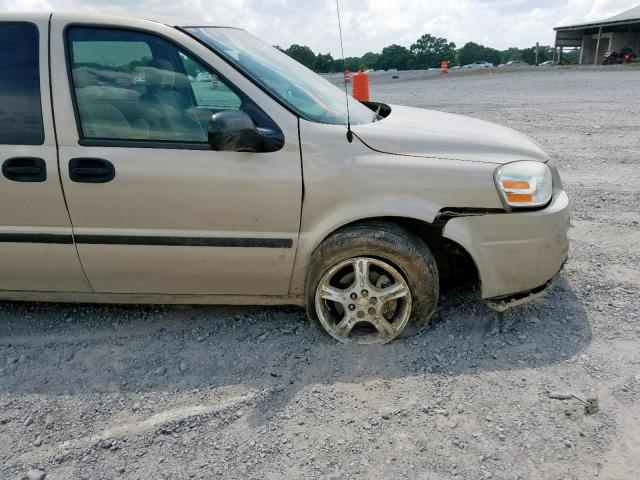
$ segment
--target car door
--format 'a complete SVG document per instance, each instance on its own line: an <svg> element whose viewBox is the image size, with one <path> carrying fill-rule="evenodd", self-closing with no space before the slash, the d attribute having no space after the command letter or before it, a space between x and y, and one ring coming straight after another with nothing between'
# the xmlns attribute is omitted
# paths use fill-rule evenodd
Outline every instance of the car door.
<svg viewBox="0 0 640 480"><path fill-rule="evenodd" d="M2 169L0 180L0 290L39 291L49 292L62 291L86 292L91 289L82 271L72 236L72 229L59 179L54 131L51 112L48 66L48 15L15 15L0 22L0 162Z"/></svg>
<svg viewBox="0 0 640 480"><path fill-rule="evenodd" d="M297 119L201 44L173 28L150 22L123 19L117 27L54 14L52 32L54 56L54 103L61 139L60 151L61 171L78 250L85 272L97 293L257 295L287 295L297 242L302 196L302 182ZM208 120L213 113L228 110L243 110L250 114L258 127L285 135L284 147L275 152L254 153L212 150L207 142Z"/></svg>

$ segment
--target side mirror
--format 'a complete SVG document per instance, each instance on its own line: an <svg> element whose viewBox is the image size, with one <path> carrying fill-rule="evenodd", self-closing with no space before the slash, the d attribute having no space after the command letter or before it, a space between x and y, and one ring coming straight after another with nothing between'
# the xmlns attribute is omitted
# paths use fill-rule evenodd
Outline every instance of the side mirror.
<svg viewBox="0 0 640 480"><path fill-rule="evenodd" d="M284 146L285 140L283 133L273 122L271 128L258 128L250 116L245 111L225 111L214 114L210 119L208 129L208 142L212 150L221 151L252 152L276 152Z"/></svg>
<svg viewBox="0 0 640 480"><path fill-rule="evenodd" d="M240 111L224 111L215 114L210 118L208 128L208 141L212 150L219 151L258 152L262 151L262 136L258 131L252 119L246 112Z"/></svg>

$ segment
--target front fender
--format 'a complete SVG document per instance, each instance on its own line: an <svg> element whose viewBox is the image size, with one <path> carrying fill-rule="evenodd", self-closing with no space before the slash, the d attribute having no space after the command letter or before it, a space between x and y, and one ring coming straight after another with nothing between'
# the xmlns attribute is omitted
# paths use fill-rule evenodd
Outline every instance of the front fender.
<svg viewBox="0 0 640 480"><path fill-rule="evenodd" d="M304 192L299 239L290 287L290 295L304 294L304 279L311 254L324 239L339 228L356 221L384 217L402 217L432 223L441 209L447 207L503 208L492 178L496 164L458 160L422 158L394 155L373 151L356 138L352 143L347 142L345 126L317 124L300 120L300 130Z"/></svg>
<svg viewBox="0 0 640 480"><path fill-rule="evenodd" d="M408 198L381 198L374 201L360 201L340 205L315 220L307 219L300 233L297 247L296 258L290 291L290 295L300 295L304 293L304 280L309 260L314 250L329 236L334 232L345 226L355 222L386 217L397 217L410 218L423 221L431 224L439 212L439 208L436 204L419 202Z"/></svg>

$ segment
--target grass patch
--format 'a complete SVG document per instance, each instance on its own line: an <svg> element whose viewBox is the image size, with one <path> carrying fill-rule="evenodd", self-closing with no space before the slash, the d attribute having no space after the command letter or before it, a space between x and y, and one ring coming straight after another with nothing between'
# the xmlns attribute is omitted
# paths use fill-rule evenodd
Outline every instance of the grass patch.
<svg viewBox="0 0 640 480"><path fill-rule="evenodd" d="M599 403L597 398L595 397L590 397L589 399L588 397L584 406L585 414L590 415L592 415L598 412L599 408Z"/></svg>

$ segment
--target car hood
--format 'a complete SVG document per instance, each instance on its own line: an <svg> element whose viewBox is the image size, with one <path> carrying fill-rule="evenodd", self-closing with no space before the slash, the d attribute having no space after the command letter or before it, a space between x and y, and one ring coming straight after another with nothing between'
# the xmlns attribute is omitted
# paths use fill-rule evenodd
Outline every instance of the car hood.
<svg viewBox="0 0 640 480"><path fill-rule="evenodd" d="M521 133L499 125L468 117L430 110L393 105L390 114L384 119L373 123L352 126L352 130L359 139L371 149L385 153L427 158L431 157L502 164L518 160L532 160L546 162L548 157L541 147L534 141Z"/></svg>

